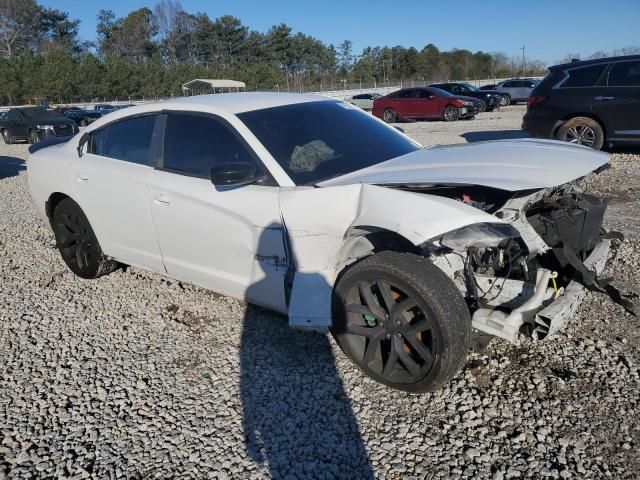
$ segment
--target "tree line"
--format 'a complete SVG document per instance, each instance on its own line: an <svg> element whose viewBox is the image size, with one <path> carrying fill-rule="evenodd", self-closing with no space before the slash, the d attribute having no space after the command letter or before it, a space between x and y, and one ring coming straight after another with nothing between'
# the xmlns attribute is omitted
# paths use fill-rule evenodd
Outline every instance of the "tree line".
<svg viewBox="0 0 640 480"><path fill-rule="evenodd" d="M349 39L335 46L300 32L295 32L286 24L273 25L266 33L252 30L228 14L212 20L206 13L187 13L177 0L160 0L154 9L140 8L119 19L111 10L99 10L95 42L82 42L78 34L79 20L72 19L67 12L41 6L36 0L0 0L0 103L25 103L41 96L54 102L61 101L166 97L181 95L181 84L195 78L227 78L244 81L249 90L313 91L344 88L345 84L392 84L398 81L432 82L453 79L498 78L511 76L544 74L546 67L541 61L527 60L523 66L520 60L501 53L473 52L463 49L441 51L431 42L420 50L398 46L366 47L357 55Z"/></svg>

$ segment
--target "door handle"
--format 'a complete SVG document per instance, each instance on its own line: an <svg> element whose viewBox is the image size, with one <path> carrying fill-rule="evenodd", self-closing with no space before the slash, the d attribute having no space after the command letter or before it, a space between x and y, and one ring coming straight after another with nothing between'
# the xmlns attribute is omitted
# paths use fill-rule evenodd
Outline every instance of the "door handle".
<svg viewBox="0 0 640 480"><path fill-rule="evenodd" d="M608 101L616 99L614 98L616 97L606 96L596 96L595 98L594 96L594 100L599 101Z"/></svg>
<svg viewBox="0 0 640 480"><path fill-rule="evenodd" d="M78 174L77 176L77 180L84 183L88 182L89 178L87 174Z"/></svg>
<svg viewBox="0 0 640 480"><path fill-rule="evenodd" d="M168 196L161 194L157 194L159 195L155 195L154 200L156 204L164 206L168 206L170 204L170 200Z"/></svg>

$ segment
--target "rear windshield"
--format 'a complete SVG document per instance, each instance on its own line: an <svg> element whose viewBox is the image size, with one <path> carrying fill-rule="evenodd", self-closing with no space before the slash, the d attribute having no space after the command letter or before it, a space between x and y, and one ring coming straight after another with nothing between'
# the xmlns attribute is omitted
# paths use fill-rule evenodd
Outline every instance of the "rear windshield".
<svg viewBox="0 0 640 480"><path fill-rule="evenodd" d="M241 113L239 117L283 168L296 185L311 185L335 177L368 167L419 149L420 147L403 135L374 118L360 109L344 102L332 101L319 101L284 106Z"/></svg>

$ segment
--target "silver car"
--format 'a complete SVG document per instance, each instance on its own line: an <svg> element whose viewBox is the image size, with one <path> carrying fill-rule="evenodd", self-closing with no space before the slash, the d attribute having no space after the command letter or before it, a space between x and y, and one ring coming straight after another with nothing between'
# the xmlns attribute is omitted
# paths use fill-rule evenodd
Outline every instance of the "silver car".
<svg viewBox="0 0 640 480"><path fill-rule="evenodd" d="M381 97L383 95L376 93L363 93L354 95L345 99L345 101L361 108L369 111L373 109L373 101L376 99Z"/></svg>
<svg viewBox="0 0 640 480"><path fill-rule="evenodd" d="M496 85L495 90L502 94L500 105L504 106L521 101L527 101L528 97L530 96L531 92L539 82L539 80L533 79L512 79L501 82Z"/></svg>

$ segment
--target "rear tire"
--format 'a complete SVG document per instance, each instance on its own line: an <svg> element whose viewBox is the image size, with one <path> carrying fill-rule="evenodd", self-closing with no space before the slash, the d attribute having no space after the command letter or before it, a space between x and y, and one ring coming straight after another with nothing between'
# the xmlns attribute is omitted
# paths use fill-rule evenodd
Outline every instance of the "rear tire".
<svg viewBox="0 0 640 480"><path fill-rule="evenodd" d="M84 119L83 118L80 122L79 126L82 127L86 127L88 125L88 121Z"/></svg>
<svg viewBox="0 0 640 480"><path fill-rule="evenodd" d="M116 269L118 265L116 261L108 259L104 254L86 216L80 207L71 198L66 198L56 205L53 214L52 226L56 240L56 244L65 263L71 271L82 278L93 279L109 273Z"/></svg>
<svg viewBox="0 0 640 480"><path fill-rule="evenodd" d="M382 118L386 123L392 123L396 122L397 118L397 114L396 113L393 109L389 108L388 108L383 111Z"/></svg>
<svg viewBox="0 0 640 480"><path fill-rule="evenodd" d="M587 146L596 150L600 150L604 143L604 131L598 122L588 117L576 117L569 120L559 127L556 134L556 139L567 142Z"/></svg>
<svg viewBox="0 0 640 480"><path fill-rule="evenodd" d="M384 251L366 258L348 269L337 283L334 293L334 323L331 331L346 356L368 376L374 380L395 389L411 392L426 392L436 390L451 379L463 364L470 346L471 334L471 321L468 308L462 296L452 281L427 259L411 254Z"/></svg>
<svg viewBox="0 0 640 480"><path fill-rule="evenodd" d="M500 99L500 106L503 107L507 106L511 104L511 98L507 95L502 95Z"/></svg>
<svg viewBox="0 0 640 480"><path fill-rule="evenodd" d="M458 120L459 116L459 112L458 108L452 105L447 105L449 106L446 106L443 112L443 120L447 122L455 121Z"/></svg>
<svg viewBox="0 0 640 480"><path fill-rule="evenodd" d="M479 105L480 105L478 108L477 113L481 113L487 111L487 105L485 101L484 100L480 100Z"/></svg>

